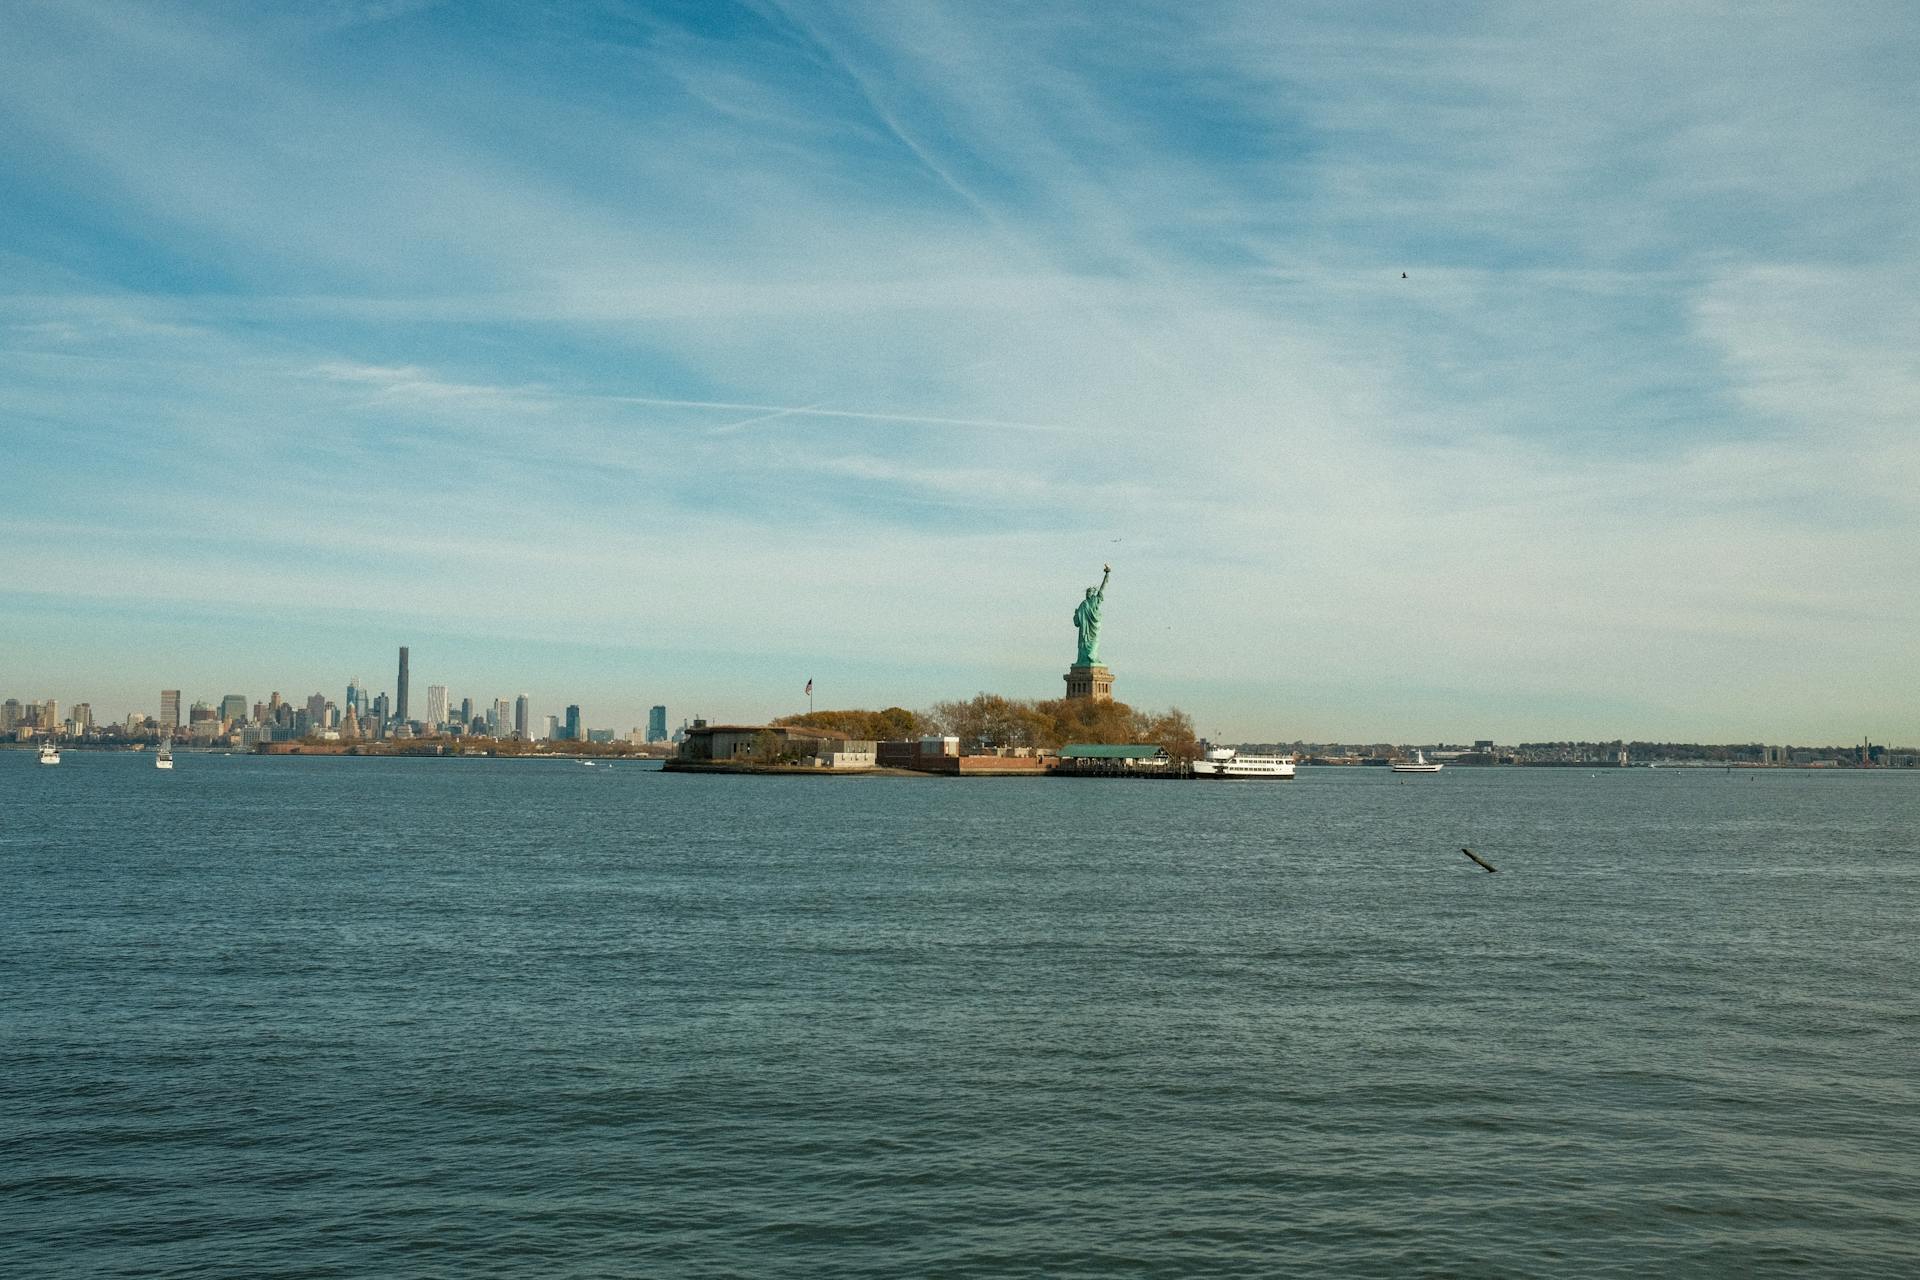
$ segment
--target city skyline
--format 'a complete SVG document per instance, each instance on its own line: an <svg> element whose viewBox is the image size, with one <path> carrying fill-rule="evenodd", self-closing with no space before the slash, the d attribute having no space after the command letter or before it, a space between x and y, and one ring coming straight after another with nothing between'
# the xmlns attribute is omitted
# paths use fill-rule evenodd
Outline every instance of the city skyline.
<svg viewBox="0 0 1920 1280"><path fill-rule="evenodd" d="M491 697L485 707L475 694L463 693L459 704L452 703L449 685L428 684L425 716L410 722L431 737L457 724L463 729L487 721L487 734L533 740L552 738L586 740L589 732L598 740L638 738L650 744L665 741L673 730L664 704L648 704L644 717L621 730L614 715L603 725L593 725L576 702L550 712L533 712L535 700L525 693ZM1645 735L1544 735L1479 738L1459 731L1425 736L1369 734L1325 735L1242 735L1238 741L1298 744L1416 744L1484 748L1497 742L1504 746L1555 744L1603 745L1629 743L1757 748L1757 759L1771 764L1783 749L1842 754L1893 751L1910 761L1915 744L1867 734L1852 738L1800 738L1765 735L1719 739L1701 735L1661 738ZM262 700L231 692L203 697L181 689L161 689L155 722L166 727L169 709L174 713L173 728L185 728L188 720L182 708L216 713L220 719L257 723ZM105 717L94 714L90 699L67 703L55 698L41 702L11 694L4 699L9 709L40 712L18 722L56 728L63 705L81 729L116 724L121 715L153 715L134 703ZM337 704L328 692L316 691L305 698L305 712L316 721L322 709L344 717L353 710L373 708L383 717L393 695L372 691L357 677L346 677L344 696ZM680 718L682 724L696 721L756 723L799 712L785 710L733 716L697 712ZM302 699L277 688L263 697L295 707ZM1236 739L1216 731L1210 736L1224 742Z"/></svg>
<svg viewBox="0 0 1920 1280"><path fill-rule="evenodd" d="M415 647L414 704L430 680L639 726L654 701L726 719L799 711L807 678L824 706L920 706L981 691L1050 697L1072 640L1059 600L1116 565L1102 645L1124 702L1184 708L1217 737L1920 741L1920 693L1907 674L1920 621L1920 441L1910 425L1920 341L1920 170L1912 159L1920 20L1909 6L1781 4L1751 24L1666 5L1542 12L1478 5L1398 11L1125 3L1015 10L965 4L604 7L261 5L248 13L41 5L15 12L0 52L0 164L0 438L11 463L0 578L16 621L0 679L19 694L153 712L153 689L285 688L285 673L390 673L395 636Z"/></svg>
<svg viewBox="0 0 1920 1280"><path fill-rule="evenodd" d="M409 715L410 645L398 646L395 694L371 691L358 675L347 677L343 696L337 703L323 690L307 696L301 727L315 732L343 727L353 735L382 736L403 725L429 735L456 726L463 732L483 723L489 735L527 739L552 735L556 715L544 715L545 732L536 731L530 696L523 692L511 699L495 696L484 710L477 709L472 694L463 694L456 712L447 684L428 685L424 716L416 719ZM298 700L275 687L262 701L230 691L215 698L194 696L177 687L160 689L158 715L128 701L119 721L103 719L96 723L130 725L138 718L150 719L157 728L171 732L202 720L244 725L270 725L283 707L291 712ZM5 696L8 731L18 725L58 732L63 721L58 697L39 700ZM565 737L586 741L589 733L614 735L615 730L587 725L578 703L565 706ZM628 733L647 733L647 742L664 740L665 706L651 705L645 731L636 725ZM71 702L69 722L76 732L85 732L96 725L89 700ZM281 727L295 728L290 717ZM182 707L190 708L191 717L183 716Z"/></svg>

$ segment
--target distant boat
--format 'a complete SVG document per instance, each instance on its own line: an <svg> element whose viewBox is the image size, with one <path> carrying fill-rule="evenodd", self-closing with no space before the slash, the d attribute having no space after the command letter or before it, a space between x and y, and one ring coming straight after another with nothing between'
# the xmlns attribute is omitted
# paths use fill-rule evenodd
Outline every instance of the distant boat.
<svg viewBox="0 0 1920 1280"><path fill-rule="evenodd" d="M1438 773L1444 766L1440 763L1426 761L1422 750L1416 750L1414 761L1395 761L1390 767L1393 773Z"/></svg>
<svg viewBox="0 0 1920 1280"><path fill-rule="evenodd" d="M51 742L47 742L40 745L38 763L42 765L57 765L61 763L61 755L57 746Z"/></svg>
<svg viewBox="0 0 1920 1280"><path fill-rule="evenodd" d="M1193 773L1196 778L1293 780L1295 776L1295 762L1293 756L1243 754L1232 748L1217 748L1208 752L1205 758L1194 762Z"/></svg>
<svg viewBox="0 0 1920 1280"><path fill-rule="evenodd" d="M163 741L158 746L154 762L156 768L170 770L174 768L170 742Z"/></svg>

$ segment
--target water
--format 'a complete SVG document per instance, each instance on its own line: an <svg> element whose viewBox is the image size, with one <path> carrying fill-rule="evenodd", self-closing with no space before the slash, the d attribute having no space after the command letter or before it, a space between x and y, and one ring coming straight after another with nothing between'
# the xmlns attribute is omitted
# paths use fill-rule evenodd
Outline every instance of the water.
<svg viewBox="0 0 1920 1280"><path fill-rule="evenodd" d="M552 762L183 757L169 776L143 755L72 753L58 770L0 751L0 1275L1256 1276L1913 1274L1920 1270L1919 775L1454 769L1432 778L1321 768L1288 785L689 777ZM1490 876L1460 856L1465 843L1501 868Z"/></svg>

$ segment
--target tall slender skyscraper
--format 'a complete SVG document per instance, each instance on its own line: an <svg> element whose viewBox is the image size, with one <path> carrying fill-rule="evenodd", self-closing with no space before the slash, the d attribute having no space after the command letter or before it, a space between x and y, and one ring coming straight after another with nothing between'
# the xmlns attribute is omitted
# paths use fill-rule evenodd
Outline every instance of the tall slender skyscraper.
<svg viewBox="0 0 1920 1280"><path fill-rule="evenodd" d="M180 690L161 690L161 710L159 720L160 728L169 730L176 729L180 726Z"/></svg>
<svg viewBox="0 0 1920 1280"><path fill-rule="evenodd" d="M527 695L521 694L515 698L514 721L515 736L524 741L530 739L529 706L529 699Z"/></svg>
<svg viewBox="0 0 1920 1280"><path fill-rule="evenodd" d="M397 686L395 704L395 720L404 723L409 720L409 651L407 646L400 646L399 651Z"/></svg>
<svg viewBox="0 0 1920 1280"><path fill-rule="evenodd" d="M665 742L668 738L667 713L665 705L653 705L649 712L646 734L646 742L651 743Z"/></svg>
<svg viewBox="0 0 1920 1280"><path fill-rule="evenodd" d="M583 728L580 707L576 704L566 707L564 737L570 741L584 741L586 736Z"/></svg>

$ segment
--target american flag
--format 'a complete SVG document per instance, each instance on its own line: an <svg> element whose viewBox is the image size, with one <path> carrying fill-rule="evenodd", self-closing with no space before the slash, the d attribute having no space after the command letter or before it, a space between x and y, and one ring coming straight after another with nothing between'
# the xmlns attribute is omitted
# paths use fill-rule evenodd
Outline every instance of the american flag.
<svg viewBox="0 0 1920 1280"><path fill-rule="evenodd" d="M813 691L813 681L811 678L806 682L805 694L810 697Z"/></svg>

